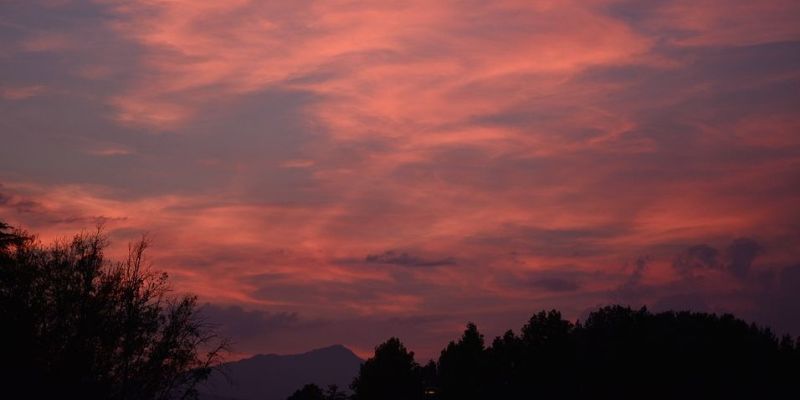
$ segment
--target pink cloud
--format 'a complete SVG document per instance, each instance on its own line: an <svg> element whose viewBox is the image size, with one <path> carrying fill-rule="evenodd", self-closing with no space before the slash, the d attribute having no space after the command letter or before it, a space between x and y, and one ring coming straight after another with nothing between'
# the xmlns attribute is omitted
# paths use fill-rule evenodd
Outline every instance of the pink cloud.
<svg viewBox="0 0 800 400"><path fill-rule="evenodd" d="M265 2L99 1L115 18L105 21L135 55L126 76L90 59L73 67L88 90L60 91L86 108L61 106L49 125L38 119L39 108L20 108L15 133L29 134L38 158L1 175L0 216L52 238L104 221L121 254L125 243L148 231L155 242L152 255L157 266L171 273L179 289L200 293L205 301L279 313L298 313L303 321L409 319L432 310L447 317L427 328L437 338L419 341L420 348L436 351L435 341L458 333L462 320L476 318L503 325L538 308L559 307L575 318L589 306L612 300L624 289L654 290L634 299L653 301L682 282L671 261L685 247L707 242L719 247L738 237L753 236L770 245L771 252L759 258L759 271L770 272L800 257L796 248L797 160L796 71L788 54L796 48L775 42L798 39L789 17L799 13L793 3L660 2L664 7L647 3L639 21L612 13L618 1ZM691 287L712 295L741 288L738 278L716 271L708 273L714 282ZM2 93L8 99L32 98L42 92L42 86L11 86ZM60 38L31 38L30 49L57 50ZM369 255L405 254L389 262L370 262ZM86 118L82 111L110 112L116 127L95 114ZM274 112L266 109L284 101L292 105ZM47 165L46 174L27 164Z"/></svg>
<svg viewBox="0 0 800 400"><path fill-rule="evenodd" d="M499 93L495 97L463 96L464 86L490 84L507 77L529 77L529 96L555 90L569 74L588 66L636 62L649 45L649 39L637 35L625 25L579 3L550 7L534 6L518 2L490 3L471 11L455 2L392 4L371 1L357 6L344 2L283 5L241 1L202 6L184 2L158 3L126 3L115 8L125 19L115 25L119 31L142 44L149 51L142 63L149 77L114 100L122 121L169 128L190 117L202 104L258 90L287 86L319 93L331 99L310 111L333 128L336 135L365 134L358 121L369 121L374 135L375 121L394 131L410 121L424 125L448 123L519 100ZM319 83L296 83L296 79L330 69L334 76ZM459 90L460 107L452 107L452 99ZM204 88L213 88L213 96L201 94ZM496 20L504 25L503 30L491 26Z"/></svg>
<svg viewBox="0 0 800 400"><path fill-rule="evenodd" d="M32 85L30 86L2 87L0 90L4 99L11 100L21 100L28 99L40 95L46 91L46 88L42 85Z"/></svg>
<svg viewBox="0 0 800 400"><path fill-rule="evenodd" d="M676 44L691 46L714 45L736 45L740 46L771 42L787 41L800 39L800 30L797 26L795 17L800 10L800 4L790 0L755 2L745 0L725 1L714 0L692 1L679 0L665 3L654 19L648 22L655 24L656 29L681 29L684 33L683 37L675 40Z"/></svg>

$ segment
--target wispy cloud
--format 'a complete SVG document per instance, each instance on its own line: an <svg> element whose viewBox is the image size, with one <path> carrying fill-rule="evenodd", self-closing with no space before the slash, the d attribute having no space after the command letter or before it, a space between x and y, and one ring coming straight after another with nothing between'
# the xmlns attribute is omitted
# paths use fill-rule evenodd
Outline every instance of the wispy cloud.
<svg viewBox="0 0 800 400"><path fill-rule="evenodd" d="M45 92L45 87L42 85L32 85L30 86L2 87L0 89L3 98L9 100L23 100L31 98L40 95Z"/></svg>
<svg viewBox="0 0 800 400"><path fill-rule="evenodd" d="M156 265L169 271L180 289L198 292L232 320L255 319L266 329L285 323L297 328L308 343L327 344L307 322L324 320L343 337L348 325L375 326L382 335L396 320L425 331L404 328L415 348L439 349L469 318L503 329L518 325L534 308L560 308L575 318L591 305L623 300L747 311L792 298L793 266L800 258L796 220L800 222L800 115L800 34L796 22L800 11L794 1L518 1L283 1L169 2L104 0L92 2L14 2L0 6L1 110L0 127L0 217L54 238L103 222L118 246L150 231ZM275 339L248 339L251 347L300 346L287 334ZM754 280L771 270L776 296L761 295ZM353 345L368 350L374 337L364 333Z"/></svg>

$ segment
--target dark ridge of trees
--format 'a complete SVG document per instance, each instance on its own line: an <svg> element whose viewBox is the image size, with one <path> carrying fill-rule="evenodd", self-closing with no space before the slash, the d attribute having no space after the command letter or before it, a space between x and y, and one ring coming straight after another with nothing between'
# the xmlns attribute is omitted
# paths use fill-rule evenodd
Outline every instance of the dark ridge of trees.
<svg viewBox="0 0 800 400"><path fill-rule="evenodd" d="M672 312L652 313L645 308L637 310L621 306L608 306L593 312L583 324L564 320L557 310L535 313L517 334L510 330L487 346L475 323L469 323L460 339L452 342L441 352L438 362L420 367L398 339L393 337L376 348L375 355L364 364L352 387L356 400L399 399L576 399L580 398L649 399L682 399L719 398L748 399L797 398L800 393L800 340L785 336L779 339L768 329L749 324L732 316L690 312Z"/></svg>
<svg viewBox="0 0 800 400"><path fill-rule="evenodd" d="M198 316L196 298L192 296L170 296L167 274L153 272L145 261L146 239L130 245L127 258L120 262L109 261L103 253L109 243L101 231L76 235L70 240L60 240L46 246L27 233L0 222L0 354L0 387L4 394L19 393L23 398L102 399L185 399L197 397L196 387L220 361L225 345Z"/></svg>

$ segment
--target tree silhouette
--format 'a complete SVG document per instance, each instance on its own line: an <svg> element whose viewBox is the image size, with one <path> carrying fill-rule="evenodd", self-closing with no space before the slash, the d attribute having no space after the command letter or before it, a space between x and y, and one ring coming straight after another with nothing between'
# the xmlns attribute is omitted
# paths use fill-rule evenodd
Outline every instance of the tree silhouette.
<svg viewBox="0 0 800 400"><path fill-rule="evenodd" d="M13 229L10 225L0 220L0 256L6 257L9 250L13 246L21 246L32 239L22 231Z"/></svg>
<svg viewBox="0 0 800 400"><path fill-rule="evenodd" d="M354 392L353 396L354 400L415 400L423 398L423 391L422 372L420 367L414 360L414 353L407 350L398 338L391 338L382 344L376 347L374 356L366 361L361 367L358 375L351 386Z"/></svg>
<svg viewBox="0 0 800 400"><path fill-rule="evenodd" d="M146 239L131 245L126 260L112 263L103 254L109 242L101 232L78 234L70 240L60 240L47 247L25 232L12 230L5 224L0 224L0 317L3 327L0 331L1 352L0 381L5 392L24 393L27 398L134 399L168 399L197 397L196 385L205 378L219 361L225 342L217 338L198 317L195 296L170 297L167 275L153 272L145 261Z"/></svg>
<svg viewBox="0 0 800 400"><path fill-rule="evenodd" d="M487 351L487 355L490 373L486 378L498 398L518 398L521 394L519 391L519 382L524 381L519 366L523 347L521 339L515 335L513 331L509 330L502 336L496 337Z"/></svg>
<svg viewBox="0 0 800 400"><path fill-rule="evenodd" d="M440 385L439 383L438 370L436 362L430 359L428 363L420 368L421 379L423 388L424 398L427 399L438 399L439 390L438 389Z"/></svg>
<svg viewBox="0 0 800 400"><path fill-rule="evenodd" d="M519 336L511 330L496 338L487 349L476 325L469 323L459 340L448 344L441 354L438 365L430 363L421 369L413 360L413 353L408 352L395 337L377 348L374 357L366 362L353 386L357 393L356 399L418 399L421 379L427 398L456 399L520 399L535 398L558 399L599 398L631 399L768 398L791 398L798 393L797 380L800 375L800 341L787 336L779 339L768 329L749 324L732 316L689 312L665 312L654 314L643 308L638 310L620 306L607 306L592 312L583 324L566 321L556 310L538 312L521 328Z"/></svg>
<svg viewBox="0 0 800 400"><path fill-rule="evenodd" d="M475 324L469 322L459 342L450 342L442 352L438 362L439 381L442 399L482 399L488 395L488 390L486 376L488 372L487 355L485 351L484 338L479 332Z"/></svg>
<svg viewBox="0 0 800 400"><path fill-rule="evenodd" d="M573 339L572 335L574 327L572 323L563 319L561 313L555 310L543 311L533 315L529 320L527 324L522 327L520 336L521 350L518 363L519 369L517 375L520 379L517 391L529 391L535 388L543 396L549 398L557 398L571 395L575 387Z"/></svg>
<svg viewBox="0 0 800 400"><path fill-rule="evenodd" d="M797 347L782 348L772 332L727 315L684 312L666 312L653 314L644 308L636 310L625 307L613 306L603 308L591 314L583 326L576 330L577 364L581 366L581 392L625 398L635 398L657 386L660 390L651 397L658 398L677 398L689 393L695 398L775 398L789 390L796 392L795 382L798 372ZM618 377L626 377L627 384L622 385L617 382Z"/></svg>

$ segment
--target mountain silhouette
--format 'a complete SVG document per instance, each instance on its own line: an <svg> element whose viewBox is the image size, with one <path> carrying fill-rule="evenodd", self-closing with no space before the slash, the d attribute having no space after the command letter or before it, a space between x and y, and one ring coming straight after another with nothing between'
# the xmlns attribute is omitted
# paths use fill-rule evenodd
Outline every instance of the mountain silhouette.
<svg viewBox="0 0 800 400"><path fill-rule="evenodd" d="M327 347L313 350L305 353L292 355L280 355L274 354L260 355L223 365L222 372L215 372L201 389L200 400L284 400L303 384L314 383L323 387L332 384L338 385L341 389L347 389L354 378L358 373L359 367L363 361L347 348L341 345Z"/></svg>

